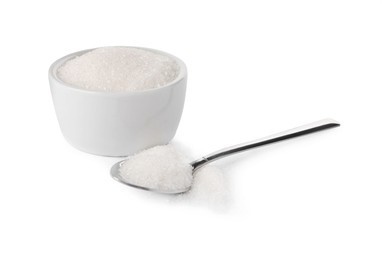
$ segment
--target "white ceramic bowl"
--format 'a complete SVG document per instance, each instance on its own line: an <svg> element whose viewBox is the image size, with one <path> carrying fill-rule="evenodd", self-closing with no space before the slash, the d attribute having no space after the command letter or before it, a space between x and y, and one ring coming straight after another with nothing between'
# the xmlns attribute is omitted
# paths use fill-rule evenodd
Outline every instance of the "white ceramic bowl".
<svg viewBox="0 0 382 260"><path fill-rule="evenodd" d="M185 64L178 58L166 53L157 50L141 48L171 57L180 65L180 71L178 77L166 86L148 90L131 92L109 92L91 91L77 88L60 80L57 76L57 69L68 60L92 50L85 50L68 55L54 62L49 69L49 82L56 113L62 133L69 143L80 150L94 154L108 156L127 156L156 145L167 144L175 135L183 110L186 90L187 72Z"/></svg>

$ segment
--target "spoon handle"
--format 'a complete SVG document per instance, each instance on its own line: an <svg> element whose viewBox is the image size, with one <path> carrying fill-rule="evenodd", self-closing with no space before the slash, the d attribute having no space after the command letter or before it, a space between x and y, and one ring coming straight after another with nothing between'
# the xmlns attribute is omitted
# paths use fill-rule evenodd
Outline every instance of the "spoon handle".
<svg viewBox="0 0 382 260"><path fill-rule="evenodd" d="M191 164L195 170L211 162L222 158L228 156L249 150L255 148L266 145L285 140L316 132L334 127L337 127L341 125L337 121L330 119L325 119L305 125L285 131L252 141L225 148L217 151L192 162Z"/></svg>

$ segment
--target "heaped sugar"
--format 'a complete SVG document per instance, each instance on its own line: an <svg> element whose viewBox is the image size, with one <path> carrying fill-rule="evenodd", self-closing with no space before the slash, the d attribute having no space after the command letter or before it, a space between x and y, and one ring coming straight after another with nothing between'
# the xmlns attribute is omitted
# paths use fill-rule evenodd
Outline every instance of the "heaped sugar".
<svg viewBox="0 0 382 260"><path fill-rule="evenodd" d="M143 151L130 157L121 165L120 170L121 177L128 183L164 192L171 192L188 190L192 184L193 178L192 173L193 169L186 157L175 147L171 144L169 145L157 146Z"/></svg>
<svg viewBox="0 0 382 260"><path fill-rule="evenodd" d="M205 166L193 173L193 169L190 164L190 159L183 149L176 145L170 144L155 147L145 150L130 157L122 164L119 170L121 178L128 183L142 187L164 192L173 192L186 190L191 186L190 192L179 194L176 198L177 201L184 201L207 206L214 210L223 211L227 209L230 202L228 184L225 176L219 168L214 166Z"/></svg>
<svg viewBox="0 0 382 260"><path fill-rule="evenodd" d="M93 50L69 60L58 69L57 76L63 81L79 88L96 91L114 92L125 91L138 91L156 88L164 86L176 79L179 73L179 66L175 59L169 56L153 51L144 49L129 47L104 47Z"/></svg>

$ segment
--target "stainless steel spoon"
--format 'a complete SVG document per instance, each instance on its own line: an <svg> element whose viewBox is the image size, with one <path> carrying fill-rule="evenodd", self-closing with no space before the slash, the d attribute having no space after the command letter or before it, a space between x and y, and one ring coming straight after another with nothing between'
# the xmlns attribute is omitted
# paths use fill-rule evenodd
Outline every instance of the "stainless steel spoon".
<svg viewBox="0 0 382 260"><path fill-rule="evenodd" d="M249 142L225 148L217 151L194 161L190 163L193 168L193 173L200 168L207 164L219 159L255 148L266 145L285 140L308 134L327 129L335 127L340 126L340 124L334 120L330 119L325 119L285 131L269 136ZM140 189L162 193L173 194L183 193L188 191L191 187L191 186L186 189L182 190L164 191L135 185L131 183L125 181L120 174L119 168L126 160L117 163L112 166L111 171L111 176L116 180L124 184Z"/></svg>

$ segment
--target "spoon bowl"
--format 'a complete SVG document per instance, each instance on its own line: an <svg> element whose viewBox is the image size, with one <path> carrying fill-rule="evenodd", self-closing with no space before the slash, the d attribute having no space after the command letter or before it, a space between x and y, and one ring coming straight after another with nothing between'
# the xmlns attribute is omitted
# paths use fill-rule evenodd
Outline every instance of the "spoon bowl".
<svg viewBox="0 0 382 260"><path fill-rule="evenodd" d="M111 177L117 181L128 186L143 190L148 191L165 194L179 194L187 192L191 189L191 184L188 188L180 190L164 190L146 187L138 185L133 184L129 182L124 179L120 172L120 168L128 159L117 162L113 165L110 171ZM194 169L193 172L194 174Z"/></svg>

